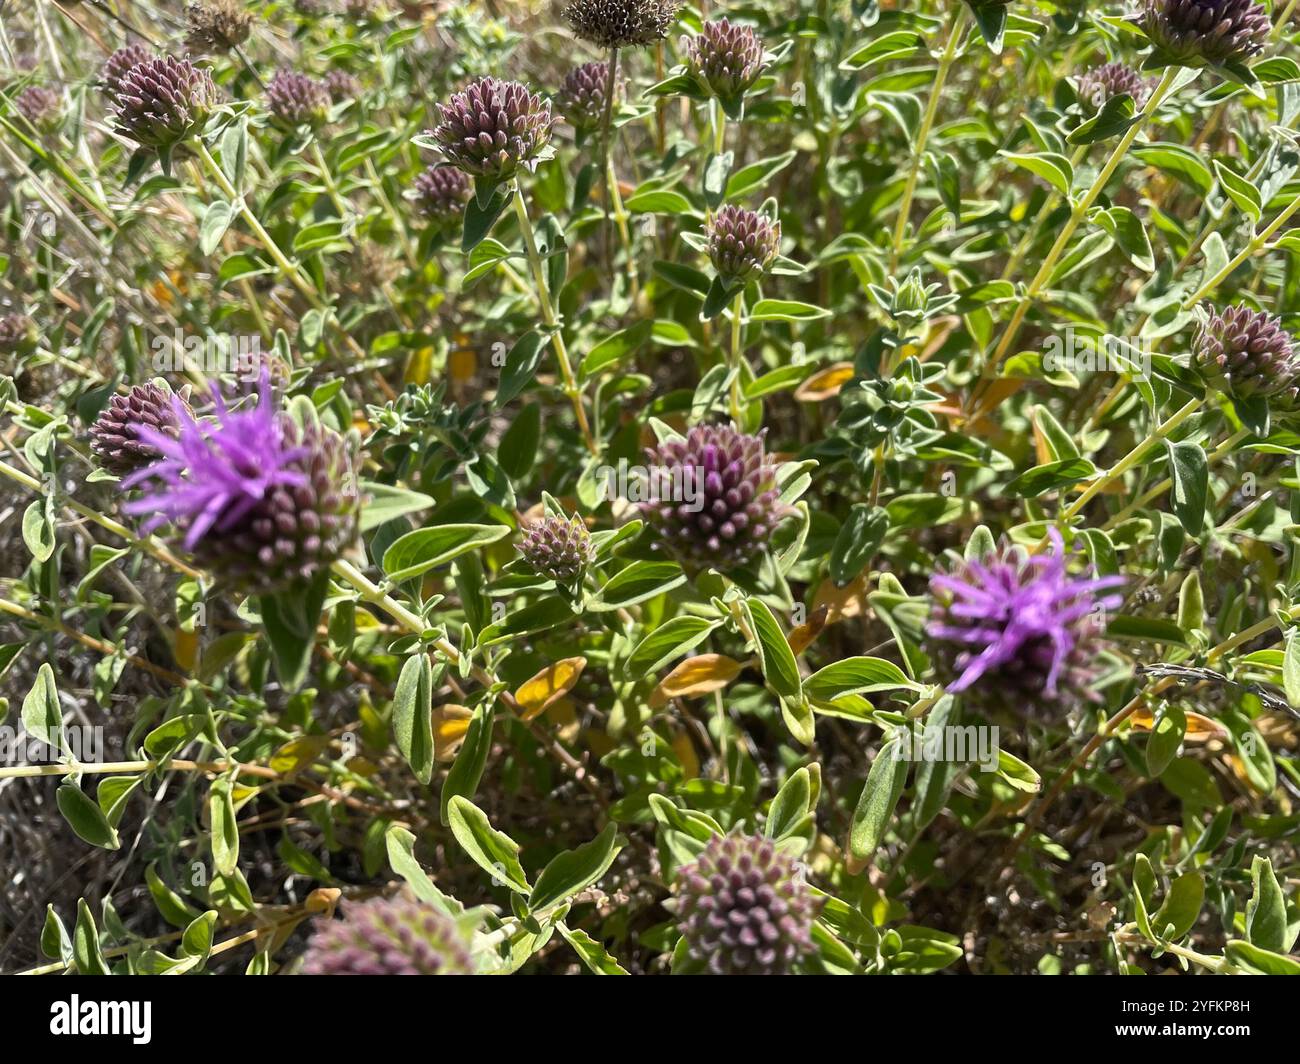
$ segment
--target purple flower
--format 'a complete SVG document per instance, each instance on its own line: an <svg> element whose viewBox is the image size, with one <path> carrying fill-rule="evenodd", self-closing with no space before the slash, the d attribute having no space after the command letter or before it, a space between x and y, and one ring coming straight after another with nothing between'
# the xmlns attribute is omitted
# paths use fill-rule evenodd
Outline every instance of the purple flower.
<svg viewBox="0 0 1300 1064"><path fill-rule="evenodd" d="M375 898L360 902L343 902L341 919L319 922L303 957L303 975L469 975L476 971L468 937L455 919L411 898L400 896L391 899Z"/></svg>
<svg viewBox="0 0 1300 1064"><path fill-rule="evenodd" d="M987 560L962 562L953 572L934 574L930 583L934 606L927 633L933 641L941 669L951 677L947 691L996 694L1008 703L1087 699L1098 632L1095 610L1117 607L1122 600L1118 595L1098 594L1125 582L1122 576L1078 578L1067 573L1068 557L1058 531L1050 530L1053 553L1030 555L1021 548L1005 546Z"/></svg>
<svg viewBox="0 0 1300 1064"><path fill-rule="evenodd" d="M178 426L174 437L143 423L136 428L136 439L160 452L162 458L121 481L126 489L149 483L151 492L126 504L126 513L147 516L141 528L145 533L169 524L182 533L182 545L202 563L248 589L266 592L315 577L348 547L356 535L359 496L354 459L345 438L318 424L302 425L274 410L269 371L263 370L256 406L232 412L214 388L215 421L199 422L177 399L172 402Z"/></svg>

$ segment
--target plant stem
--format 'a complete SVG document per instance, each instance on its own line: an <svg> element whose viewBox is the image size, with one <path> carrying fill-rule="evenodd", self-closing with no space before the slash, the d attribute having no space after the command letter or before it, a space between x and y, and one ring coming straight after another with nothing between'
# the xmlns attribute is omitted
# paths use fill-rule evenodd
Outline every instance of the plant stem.
<svg viewBox="0 0 1300 1064"><path fill-rule="evenodd" d="M599 455L599 449L591 433L580 390L576 382L558 318L552 303L542 261L537 246L527 208L520 186L516 183L513 197L515 210L531 269L544 324L548 329L562 377L564 390L573 408L581 434L591 455Z"/></svg>
<svg viewBox="0 0 1300 1064"><path fill-rule="evenodd" d="M1102 526L1102 531L1109 531L1125 520L1129 516L1166 492L1172 487L1172 479L1165 478L1124 508ZM1234 450L1235 446L1251 434L1249 430L1242 429L1232 435L1207 456L1207 464L1212 465L1228 453Z"/></svg>
<svg viewBox="0 0 1300 1064"><path fill-rule="evenodd" d="M958 4L943 52L941 56L912 155L893 236L890 268L891 274L897 267L900 259L922 161L929 136L934 124L946 79L956 57L958 46L968 15L966 4Z"/></svg>
<svg viewBox="0 0 1300 1064"><path fill-rule="evenodd" d="M968 404L968 413L973 407L992 379L994 373L1016 338L1029 310L1044 287L1049 282L1060 259L1068 247L1074 234L1122 161L1138 134L1171 90L1180 68L1170 66L1152 93L1143 109L1122 137L1084 196L1075 203L1070 216L1018 304L994 351L986 361Z"/></svg>
<svg viewBox="0 0 1300 1064"><path fill-rule="evenodd" d="M612 202L616 181L612 164L611 140L613 107L617 87L618 47L611 47L609 55L604 106L602 119L599 152L599 172L606 185L606 195L603 203L604 215L601 229L605 265L611 267L611 257L609 251L609 226Z"/></svg>
<svg viewBox="0 0 1300 1064"><path fill-rule="evenodd" d="M742 398L741 371L743 340L743 291L735 296L732 306L731 319L731 341L729 351L729 370L730 378L729 400L731 417L738 431L743 428L744 411Z"/></svg>
<svg viewBox="0 0 1300 1064"><path fill-rule="evenodd" d="M1165 438L1203 405L1204 398L1196 398L1189 401L1137 445L1104 475L1091 482L1078 498L1061 515L1059 519L1062 523L1067 523L1077 516L1096 495L1137 465L1151 448ZM1048 542L1044 539L1036 549L1041 550Z"/></svg>

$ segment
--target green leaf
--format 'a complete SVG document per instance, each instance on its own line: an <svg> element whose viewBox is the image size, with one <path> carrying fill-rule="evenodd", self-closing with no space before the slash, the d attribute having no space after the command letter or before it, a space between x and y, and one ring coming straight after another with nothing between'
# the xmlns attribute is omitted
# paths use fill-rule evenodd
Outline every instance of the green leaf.
<svg viewBox="0 0 1300 1064"><path fill-rule="evenodd" d="M205 256L210 255L220 244L235 214L234 209L230 203L220 199L214 199L205 209L200 226L200 252Z"/></svg>
<svg viewBox="0 0 1300 1064"><path fill-rule="evenodd" d="M859 503L853 505L845 522L841 527L832 547L829 562L829 570L832 580L840 587L846 586L853 581L876 555L889 529L889 519L887 511L881 508Z"/></svg>
<svg viewBox="0 0 1300 1064"><path fill-rule="evenodd" d="M1214 177L1199 155L1182 145L1162 142L1130 149L1129 155L1146 164L1173 176L1187 184L1203 197L1210 193L1214 184Z"/></svg>
<svg viewBox="0 0 1300 1064"><path fill-rule="evenodd" d="M529 403L523 406L502 436L498 449L498 464L512 480L519 481L528 475L534 465L541 436L541 405Z"/></svg>
<svg viewBox="0 0 1300 1064"><path fill-rule="evenodd" d="M119 836L98 804L82 791L76 783L66 780L56 791L56 803L64 818L80 838L93 846L109 850L117 850L120 846Z"/></svg>
<svg viewBox="0 0 1300 1064"><path fill-rule="evenodd" d="M579 893L599 880L608 869L622 847L617 841L617 825L611 821L594 840L576 848L559 854L551 860L539 875L528 900L529 911L537 914Z"/></svg>
<svg viewBox="0 0 1300 1064"><path fill-rule="evenodd" d="M831 316L831 311L809 304L796 301L761 299L751 308L748 315L748 321L755 322L778 321L776 322L799 323L817 320Z"/></svg>
<svg viewBox="0 0 1300 1064"><path fill-rule="evenodd" d="M495 542L509 535L512 530L506 525L441 524L415 530L398 538L384 553L382 567L387 576L395 583L400 583L447 563L460 555Z"/></svg>
<svg viewBox="0 0 1300 1064"><path fill-rule="evenodd" d="M97 928L89 907L84 898L80 898L77 904L77 918L73 934L73 956L77 971L82 975L109 975L110 970L101 950Z"/></svg>
<svg viewBox="0 0 1300 1064"><path fill-rule="evenodd" d="M689 200L679 192L667 188L642 192L636 192L625 201L625 207L631 214L656 214L687 215L693 213L693 208Z"/></svg>
<svg viewBox="0 0 1300 1064"><path fill-rule="evenodd" d="M468 254L487 237L509 204L511 196L507 185L505 189L499 188L492 194L486 204L481 203L477 195L471 199L466 208L462 237L462 250Z"/></svg>
<svg viewBox="0 0 1300 1064"><path fill-rule="evenodd" d="M494 703L484 701L476 707L467 729L464 740L443 784L440 797L440 821L446 826L449 822L449 806L452 798L458 796L472 799L478 788L491 749L494 714Z"/></svg>
<svg viewBox="0 0 1300 1064"><path fill-rule="evenodd" d="M871 767L852 818L849 849L852 871L859 871L872 860L884 836L906 782L908 762L898 757L899 739L895 737L882 745Z"/></svg>
<svg viewBox="0 0 1300 1064"><path fill-rule="evenodd" d="M418 899L451 916L459 916L464 907L438 889L422 868L414 855L415 836L407 829L398 825L389 825L384 834L385 847L390 866L394 872L403 878Z"/></svg>
<svg viewBox="0 0 1300 1064"><path fill-rule="evenodd" d="M998 153L1016 165L1027 170L1046 181L1063 196L1068 196L1073 182L1073 169L1067 157L1053 153L1022 154L1003 150Z"/></svg>
<svg viewBox="0 0 1300 1064"><path fill-rule="evenodd" d="M759 599L750 597L745 603L745 611L750 620L756 641L763 673L768 685L782 698L795 702L802 698L802 685L797 663L792 650L775 617L769 607Z"/></svg>
<svg viewBox="0 0 1300 1064"><path fill-rule="evenodd" d="M797 152L792 150L775 157L764 159L744 167L731 175L726 188L726 198L733 201L741 198L756 190L761 189L777 173L786 168L797 157Z"/></svg>
<svg viewBox="0 0 1300 1064"><path fill-rule="evenodd" d="M895 689L919 689L919 685L910 680L897 665L885 659L862 656L843 659L825 666L804 681L803 687L808 696L816 700L830 701L848 695Z"/></svg>
<svg viewBox="0 0 1300 1064"><path fill-rule="evenodd" d="M64 744L61 708L53 670L48 662L43 662L38 671L36 680L22 702L21 717L26 732L43 743L55 748L62 748Z"/></svg>
<svg viewBox="0 0 1300 1064"><path fill-rule="evenodd" d="M532 889L518 860L519 845L503 833L493 829L485 813L466 798L456 795L449 804L449 825L455 838L471 859L494 878L495 882L517 893L528 895Z"/></svg>
<svg viewBox="0 0 1300 1064"><path fill-rule="evenodd" d="M1255 855L1252 861L1251 870L1252 893L1246 909L1246 935L1251 944L1274 952L1285 952L1288 947L1288 935L1286 905L1282 891L1274 872L1270 859Z"/></svg>
<svg viewBox="0 0 1300 1064"><path fill-rule="evenodd" d="M1204 898L1204 878L1200 873L1192 871L1182 875L1173 881L1161 907L1153 919L1152 925L1157 934L1172 941L1180 939L1189 932L1199 916Z"/></svg>
<svg viewBox="0 0 1300 1064"><path fill-rule="evenodd" d="M587 604L587 609L596 612L605 612L627 607L655 597L685 583L687 577L679 565L673 562L641 560L634 562L614 575Z"/></svg>
<svg viewBox="0 0 1300 1064"><path fill-rule="evenodd" d="M41 499L33 502L26 508L22 521L22 534L25 544L35 560L42 563L47 562L54 552L56 544L55 530L47 500Z"/></svg>
<svg viewBox="0 0 1300 1064"><path fill-rule="evenodd" d="M768 811L765 833L768 838L780 840L802 831L810 821L812 790L811 777L806 767L801 767L789 776L773 799Z"/></svg>
<svg viewBox="0 0 1300 1064"><path fill-rule="evenodd" d="M316 632L329 584L329 570L323 570L309 585L296 587L284 592L259 597L262 621L275 660L277 672L284 687L291 692L297 690L305 680L316 638Z"/></svg>
<svg viewBox="0 0 1300 1064"><path fill-rule="evenodd" d="M435 752L432 724L432 667L428 655L422 651L407 658L400 673L394 693L391 714L392 725L397 746L421 783L428 784L432 776Z"/></svg>
<svg viewBox="0 0 1300 1064"><path fill-rule="evenodd" d="M1240 211L1256 222L1261 218L1263 206L1260 191L1247 179L1237 174L1215 158L1213 164L1215 173L1224 192Z"/></svg>
<svg viewBox="0 0 1300 1064"><path fill-rule="evenodd" d="M1004 490L1007 495L1025 498L1032 498L1093 477L1097 472L1095 465L1086 458L1076 457L1047 463L1030 469L1019 475L1006 485Z"/></svg>
<svg viewBox="0 0 1300 1064"><path fill-rule="evenodd" d="M654 327L654 321L646 319L638 322L627 329L617 332L603 340L590 350L582 361L579 374L581 379L588 379L605 370L612 368L635 352L651 337Z"/></svg>
<svg viewBox="0 0 1300 1064"><path fill-rule="evenodd" d="M551 596L523 608L509 612L501 620L489 625L480 632L477 645L484 648L538 631L549 629L567 623L574 615L574 609L562 596Z"/></svg>
<svg viewBox="0 0 1300 1064"><path fill-rule="evenodd" d="M1154 725L1146 746L1146 761L1148 774L1152 777L1159 777L1173 760L1184 739L1187 725L1185 713L1181 706L1174 702L1168 702L1161 706L1157 713Z"/></svg>
<svg viewBox="0 0 1300 1064"><path fill-rule="evenodd" d="M1294 628L1287 633L1282 668L1284 687L1288 702L1294 707L1300 708L1300 629Z"/></svg>
<svg viewBox="0 0 1300 1064"><path fill-rule="evenodd" d="M1166 441L1173 483L1171 502L1175 515L1187 533L1192 536L1199 535L1204 525L1205 514L1209 483L1208 460L1200 444L1189 442L1173 443Z"/></svg>
<svg viewBox="0 0 1300 1064"><path fill-rule="evenodd" d="M595 975L625 975L629 974L605 949L602 945L581 929L571 929L562 921L557 924L558 930L568 943L572 946L588 969Z"/></svg>
<svg viewBox="0 0 1300 1064"><path fill-rule="evenodd" d="M187 956L198 959L198 964L203 964L209 957L213 941L215 924L218 916L216 910L209 910L196 918L186 927L181 940L181 949Z"/></svg>
<svg viewBox="0 0 1300 1064"><path fill-rule="evenodd" d="M229 876L236 872L240 846L238 827L233 802L231 780L227 777L219 777L210 784L208 806L211 829L211 839L214 867L218 873Z"/></svg>
<svg viewBox="0 0 1300 1064"><path fill-rule="evenodd" d="M657 671L673 659L698 646L721 622L690 615L682 615L668 620L647 634L635 647L622 668L626 680L636 681Z"/></svg>
<svg viewBox="0 0 1300 1064"><path fill-rule="evenodd" d="M147 886L160 913L167 922L176 927L186 928L198 915L185 901L180 895L175 892L161 879L156 870L156 863L151 863L146 868L145 875Z"/></svg>
<svg viewBox="0 0 1300 1064"><path fill-rule="evenodd" d="M1300 975L1300 960L1282 953L1266 950L1245 941L1231 940L1225 945L1225 955L1233 964L1252 972L1268 975Z"/></svg>

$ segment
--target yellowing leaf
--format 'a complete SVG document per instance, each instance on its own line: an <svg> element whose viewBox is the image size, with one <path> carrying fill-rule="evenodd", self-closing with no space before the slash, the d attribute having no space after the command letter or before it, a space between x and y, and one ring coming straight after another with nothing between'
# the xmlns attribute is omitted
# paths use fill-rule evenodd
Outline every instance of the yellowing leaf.
<svg viewBox="0 0 1300 1064"><path fill-rule="evenodd" d="M270 767L280 774L286 776L295 774L313 763L327 747L329 743L328 737L312 735L292 740L279 748L270 760Z"/></svg>
<svg viewBox="0 0 1300 1064"><path fill-rule="evenodd" d="M665 704L668 699L676 697L698 697L722 689L738 676L743 667L741 663L725 655L705 654L688 658L672 670L658 685L649 699L650 706L656 708Z"/></svg>
<svg viewBox="0 0 1300 1064"><path fill-rule="evenodd" d="M685 729L674 733L671 743L672 748L682 767L684 776L687 780L699 777L700 767L694 744Z"/></svg>
<svg viewBox="0 0 1300 1064"><path fill-rule="evenodd" d="M1185 711L1187 726L1185 738L1204 740L1217 737L1226 737L1227 731L1213 719L1191 711ZM1143 708L1134 713L1130 720L1132 728L1137 731L1148 732L1153 731L1155 719L1154 715L1149 709Z"/></svg>
<svg viewBox="0 0 1300 1064"><path fill-rule="evenodd" d="M577 682L586 664L586 658L580 656L562 660L544 669L522 685L514 694L520 708L520 719L527 721L532 720L543 712L552 704L569 692Z"/></svg>
<svg viewBox="0 0 1300 1064"><path fill-rule="evenodd" d="M435 760L441 762L454 760L467 732L473 713L469 708L454 704L446 704L433 708L431 715L431 721L434 739Z"/></svg>
<svg viewBox="0 0 1300 1064"><path fill-rule="evenodd" d="M451 379L456 383L465 383L473 378L476 368L477 356L475 350L470 349L466 350L457 350L450 353L448 359L448 368Z"/></svg>
<svg viewBox="0 0 1300 1064"><path fill-rule="evenodd" d="M820 634L826 625L829 614L829 608L824 605L813 611L806 623L793 630L786 639L796 657L802 654L807 648Z"/></svg>
<svg viewBox="0 0 1300 1064"><path fill-rule="evenodd" d="M794 395L797 400L805 402L823 402L838 395L843 385L854 376L854 364L847 362L839 362L819 371L808 378L796 389Z"/></svg>
<svg viewBox="0 0 1300 1064"><path fill-rule="evenodd" d="M818 588L813 602L813 615L823 609L827 610L826 623L830 624L862 615L865 610L866 575L860 575L846 587L840 588L830 579L825 580Z"/></svg>
<svg viewBox="0 0 1300 1064"><path fill-rule="evenodd" d="M175 660L181 671L187 674L193 673L198 663L199 640L197 632L187 631L183 628L178 628L175 633L173 652Z"/></svg>

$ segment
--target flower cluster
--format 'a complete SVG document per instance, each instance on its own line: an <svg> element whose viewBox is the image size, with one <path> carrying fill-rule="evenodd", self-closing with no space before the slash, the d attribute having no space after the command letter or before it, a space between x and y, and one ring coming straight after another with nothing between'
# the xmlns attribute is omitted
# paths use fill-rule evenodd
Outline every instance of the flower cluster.
<svg viewBox="0 0 1300 1064"><path fill-rule="evenodd" d="M432 134L448 162L472 176L500 182L510 179L520 169L531 171L541 159L549 142L554 122L550 103L517 82L505 82L492 77L484 77L472 83L437 107L440 119Z"/></svg>
<svg viewBox="0 0 1300 1064"><path fill-rule="evenodd" d="M210 74L187 60L166 56L145 60L132 66L115 79L115 90L111 89L117 128L145 148L169 148L200 132L218 99L218 91Z"/></svg>
<svg viewBox="0 0 1300 1064"><path fill-rule="evenodd" d="M778 257L781 239L781 223L764 214L728 203L714 214L707 226L708 253L711 262L719 277L729 283L744 283L766 273Z"/></svg>
<svg viewBox="0 0 1300 1064"><path fill-rule="evenodd" d="M691 956L714 975L789 975L815 951L810 932L821 907L793 859L764 836L738 834L712 837L695 862L680 869L676 903L677 922Z"/></svg>
<svg viewBox="0 0 1300 1064"><path fill-rule="evenodd" d="M154 382L131 387L125 394L114 395L92 426L90 434L91 450L101 467L119 477L128 476L164 457L159 449L141 438L141 428L175 439L179 437L180 423L175 404L178 400L186 417L193 417L190 407Z"/></svg>
<svg viewBox="0 0 1300 1064"><path fill-rule="evenodd" d="M37 85L31 85L24 89L17 97L14 102L16 109L31 125L42 131L50 129L57 123L61 107L61 94L55 90Z"/></svg>
<svg viewBox="0 0 1300 1064"><path fill-rule="evenodd" d="M135 439L160 451L162 458L123 479L124 487L148 486L147 494L126 504L126 512L145 517L144 532L171 524L180 535L183 546L202 565L234 585L263 593L311 580L350 547L357 533L359 498L355 459L349 441L316 422L301 424L274 410L268 374L263 375L258 403L249 410L230 411L218 392L214 392L216 423L198 422L179 400L172 400L178 429L175 436L142 423L134 426Z"/></svg>
<svg viewBox="0 0 1300 1064"><path fill-rule="evenodd" d="M467 975L476 973L469 943L455 920L413 899L400 896L390 899L377 898L362 902L343 902L341 919L319 921L302 959L302 975Z"/></svg>
<svg viewBox="0 0 1300 1064"><path fill-rule="evenodd" d="M699 34L685 42L684 49L688 68L717 96L726 99L736 99L755 83L764 68L764 51L762 43L752 27L723 18L704 24Z"/></svg>
<svg viewBox="0 0 1300 1064"><path fill-rule="evenodd" d="M1271 31L1269 16L1263 7L1252 0L1143 0L1136 20L1165 60L1190 66L1242 63L1262 52Z"/></svg>
<svg viewBox="0 0 1300 1064"><path fill-rule="evenodd" d="M155 54L143 44L133 43L113 52L105 62L101 72L101 81L111 102L121 92L123 77L134 67L155 59Z"/></svg>
<svg viewBox="0 0 1300 1064"><path fill-rule="evenodd" d="M1073 578L1067 570L1072 557L1066 554L1060 534L1051 530L1052 554L1030 554L1020 547L1004 546L989 558L965 560L947 573L937 573L931 578L932 612L928 630L937 663L950 679L946 690L998 707L1045 711L1096 698L1091 688L1101 633L1100 612L1119 606L1121 597L1107 592L1125 583L1123 576Z"/></svg>
<svg viewBox="0 0 1300 1064"><path fill-rule="evenodd" d="M605 62L590 62L575 68L564 79L556 101L561 114L578 132L588 132L600 126L606 109L609 64ZM616 78L615 91L617 97L619 90L619 84Z"/></svg>
<svg viewBox="0 0 1300 1064"><path fill-rule="evenodd" d="M1150 81L1126 64L1113 62L1093 67L1079 77L1077 83L1077 94L1080 101L1095 110L1100 110L1111 98L1126 94L1131 97L1136 107L1140 109L1146 103L1152 88Z"/></svg>
<svg viewBox="0 0 1300 1064"><path fill-rule="evenodd" d="M292 128L303 126L318 127L324 123L328 115L330 103L330 94L326 85L318 79L294 71L280 70L268 83L265 94L267 108L276 122L282 126Z"/></svg>
<svg viewBox="0 0 1300 1064"><path fill-rule="evenodd" d="M1241 303L1219 311L1207 311L1198 327L1193 343L1193 361L1215 385L1237 400L1267 399L1270 407L1280 412L1300 409L1300 354L1292 337L1283 327L1280 319Z"/></svg>
<svg viewBox="0 0 1300 1064"><path fill-rule="evenodd" d="M527 527L518 548L528 565L537 573L562 585L574 585L579 581L594 557L594 550L588 530L580 517L566 518L554 515L548 515Z"/></svg>
<svg viewBox="0 0 1300 1064"><path fill-rule="evenodd" d="M745 565L767 549L769 536L779 521L791 511L779 501L773 460L766 454L763 434L747 435L727 426L700 425L691 429L684 438L669 438L647 452L648 465L658 480L651 488L653 499L640 504L643 517L658 530L665 548L691 567L728 571Z"/></svg>
<svg viewBox="0 0 1300 1064"><path fill-rule="evenodd" d="M459 220L463 215L465 206L474 195L471 180L458 168L446 166L427 167L416 179L414 186L414 197L421 214L438 226L448 225Z"/></svg>

